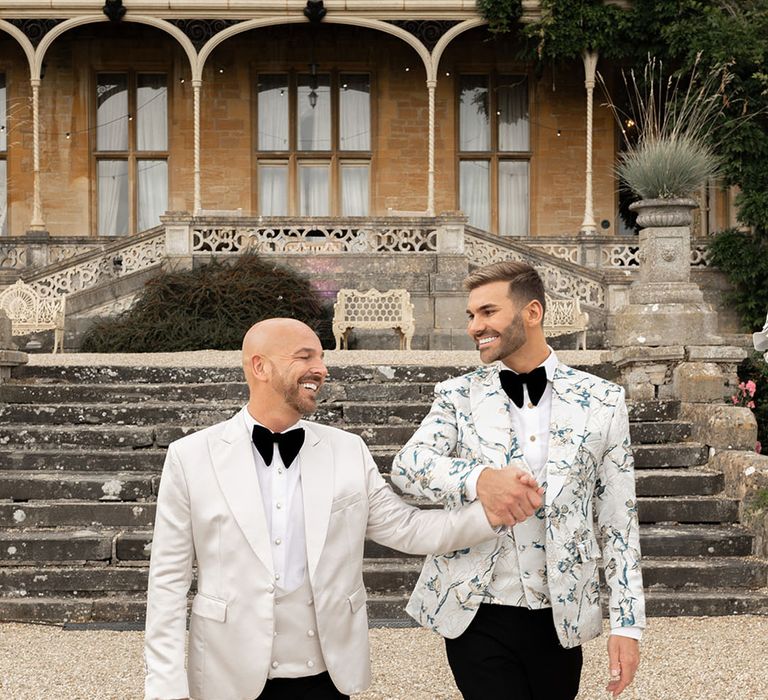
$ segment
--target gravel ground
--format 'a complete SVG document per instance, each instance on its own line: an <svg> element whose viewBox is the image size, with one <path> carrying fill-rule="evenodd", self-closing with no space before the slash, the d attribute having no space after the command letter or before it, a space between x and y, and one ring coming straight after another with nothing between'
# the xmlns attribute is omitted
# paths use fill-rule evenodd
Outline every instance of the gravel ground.
<svg viewBox="0 0 768 700"><path fill-rule="evenodd" d="M29 366L124 366L141 367L145 366L160 367L228 367L241 365L241 353L236 351L203 350L177 353L135 353L113 354L65 353L60 354L42 353L29 355ZM474 351L430 351L351 350L347 351L326 351L325 359L328 366L373 365L473 366L480 364L478 352ZM575 351L558 350L558 358L566 364L588 365L610 360L610 352L601 350Z"/></svg>
<svg viewBox="0 0 768 700"><path fill-rule="evenodd" d="M641 663L634 689L627 689L621 698L644 700L768 700L768 665L766 661L766 641L768 637L768 617L745 616L713 618L653 618L641 646ZM142 698L143 675L141 632L65 631L57 627L0 623L0 697L4 700L129 700ZM353 697L357 700L444 700L460 698L451 678L439 636L422 629L375 629L371 631L374 676L371 690ZM579 700L602 700L608 676L604 637L585 645L585 663ZM410 668L415 659L419 662L416 671Z"/></svg>

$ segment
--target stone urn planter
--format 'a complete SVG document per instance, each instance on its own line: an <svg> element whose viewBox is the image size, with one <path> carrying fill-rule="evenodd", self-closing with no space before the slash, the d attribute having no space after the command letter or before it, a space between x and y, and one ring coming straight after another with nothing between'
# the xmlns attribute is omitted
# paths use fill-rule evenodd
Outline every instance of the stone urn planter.
<svg viewBox="0 0 768 700"><path fill-rule="evenodd" d="M670 199L645 199L633 203L628 207L632 211L637 212L637 222L642 228L653 227L667 227L690 226L692 219L692 211L699 206L696 201L690 198L674 198Z"/></svg>

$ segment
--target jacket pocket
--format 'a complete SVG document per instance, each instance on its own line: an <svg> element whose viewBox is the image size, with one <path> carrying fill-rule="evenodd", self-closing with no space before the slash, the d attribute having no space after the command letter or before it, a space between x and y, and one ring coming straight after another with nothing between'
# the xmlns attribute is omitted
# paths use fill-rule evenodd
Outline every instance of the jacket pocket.
<svg viewBox="0 0 768 700"><path fill-rule="evenodd" d="M341 496L333 500L331 507L331 512L336 512L348 507L360 501L362 497L358 491L347 495Z"/></svg>
<svg viewBox="0 0 768 700"><path fill-rule="evenodd" d="M226 618L227 602L223 600L202 593L198 593L194 596L191 612L198 616L220 622L225 622Z"/></svg>
<svg viewBox="0 0 768 700"><path fill-rule="evenodd" d="M352 613L356 613L362 606L364 606L367 600L367 593L364 585L361 585L355 592L348 596L348 599Z"/></svg>

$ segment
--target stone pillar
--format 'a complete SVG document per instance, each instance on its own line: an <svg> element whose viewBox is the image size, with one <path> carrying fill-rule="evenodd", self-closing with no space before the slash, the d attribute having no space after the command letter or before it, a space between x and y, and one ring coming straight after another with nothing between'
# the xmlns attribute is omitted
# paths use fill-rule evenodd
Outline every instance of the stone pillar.
<svg viewBox="0 0 768 700"><path fill-rule="evenodd" d="M720 345L723 341L717 334L717 316L711 306L704 301L702 292L690 278L690 234L691 210L697 206L694 200L643 200L630 206L639 212L638 223L644 227L640 234L641 263L639 280L632 285L629 292L629 304L616 315L613 344L620 347L634 346L707 345Z"/></svg>
<svg viewBox="0 0 768 700"><path fill-rule="evenodd" d="M13 367L28 363L28 357L27 353L19 351L12 340L12 322L4 312L0 309L0 384L6 381L10 378Z"/></svg>
<svg viewBox="0 0 768 700"><path fill-rule="evenodd" d="M192 217L183 212L178 213L174 212L160 217L162 222L165 226L165 236L166 258L168 269L175 270L187 270L192 269L193 262L192 253Z"/></svg>
<svg viewBox="0 0 768 700"><path fill-rule="evenodd" d="M25 239L27 246L27 268L38 269L44 267L49 264L49 250L48 246L49 238L49 234L47 231L35 230L28 230Z"/></svg>
<svg viewBox="0 0 768 700"><path fill-rule="evenodd" d="M593 95L595 84L595 75L598 56L598 51L585 51L582 55L585 72L585 86L587 95L586 114L586 161L585 184L585 205L584 216L580 230L581 234L595 235L597 230L593 212L593 164Z"/></svg>

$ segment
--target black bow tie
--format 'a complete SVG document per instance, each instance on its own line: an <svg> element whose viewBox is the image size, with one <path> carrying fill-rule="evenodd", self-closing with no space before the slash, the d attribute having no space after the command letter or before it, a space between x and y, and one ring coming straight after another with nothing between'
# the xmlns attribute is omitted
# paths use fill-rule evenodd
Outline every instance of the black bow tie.
<svg viewBox="0 0 768 700"><path fill-rule="evenodd" d="M271 465L273 457L274 444L277 443L281 458L286 468L290 466L298 454L303 444L305 437L305 432L303 428L294 429L284 433L274 433L270 430L260 425L253 425L252 440L267 466Z"/></svg>
<svg viewBox="0 0 768 700"><path fill-rule="evenodd" d="M502 370L499 374L502 387L518 408L522 408L524 399L523 384L527 385L530 400L533 405L537 405L544 393L547 383L547 377L546 370L542 365L528 373L524 373L518 374L508 370Z"/></svg>

